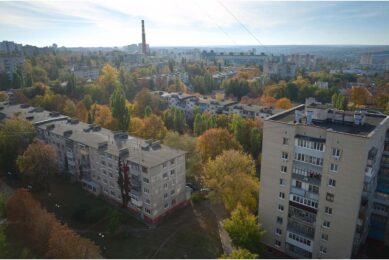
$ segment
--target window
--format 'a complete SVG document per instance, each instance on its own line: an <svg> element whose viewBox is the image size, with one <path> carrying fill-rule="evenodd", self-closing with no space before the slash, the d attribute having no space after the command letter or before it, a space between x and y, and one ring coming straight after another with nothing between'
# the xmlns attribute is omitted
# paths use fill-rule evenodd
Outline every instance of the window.
<svg viewBox="0 0 389 260"><path fill-rule="evenodd" d="M285 180L282 178L280 178L280 184L281 186L285 186Z"/></svg>
<svg viewBox="0 0 389 260"><path fill-rule="evenodd" d="M324 219L322 227L323 226L325 228L330 228L330 222L325 220Z"/></svg>
<svg viewBox="0 0 389 260"><path fill-rule="evenodd" d="M173 195L175 194L175 190L171 190L170 194Z"/></svg>
<svg viewBox="0 0 389 260"><path fill-rule="evenodd" d="M314 185L309 185L309 191L313 193L318 194L319 192L319 187Z"/></svg>
<svg viewBox="0 0 389 260"><path fill-rule="evenodd" d="M284 199L285 199L285 193L284 192L280 192L279 194L279 198Z"/></svg>
<svg viewBox="0 0 389 260"><path fill-rule="evenodd" d="M288 145L289 141L289 139L284 137L283 140L283 145Z"/></svg>
<svg viewBox="0 0 389 260"><path fill-rule="evenodd" d="M334 187L336 186L336 180L330 178L328 184L329 186Z"/></svg>
<svg viewBox="0 0 389 260"><path fill-rule="evenodd" d="M145 201L146 204L150 205L150 201L151 200L147 199Z"/></svg>
<svg viewBox="0 0 389 260"><path fill-rule="evenodd" d="M331 163L330 167L330 171L333 172L337 172L338 170L338 165L333 163Z"/></svg>
<svg viewBox="0 0 389 260"><path fill-rule="evenodd" d="M105 161L102 160L101 163L103 165L105 165Z"/></svg>
<svg viewBox="0 0 389 260"><path fill-rule="evenodd" d="M163 173L163 177L162 175L163 179L163 180L167 180L168 176L168 174L167 173Z"/></svg>
<svg viewBox="0 0 389 260"><path fill-rule="evenodd" d="M277 247L281 247L281 242L279 240L275 240L275 246Z"/></svg>
<svg viewBox="0 0 389 260"><path fill-rule="evenodd" d="M174 164L175 163L175 159L173 159L169 161L171 162L169 163Z"/></svg>
<svg viewBox="0 0 389 260"><path fill-rule="evenodd" d="M287 166L281 166L281 172L283 173L287 173Z"/></svg>
<svg viewBox="0 0 389 260"><path fill-rule="evenodd" d="M327 252L327 248L323 246L320 246L320 253L322 254L326 254Z"/></svg>
<svg viewBox="0 0 389 260"><path fill-rule="evenodd" d="M168 183L164 183L164 188L167 189L168 187Z"/></svg>
<svg viewBox="0 0 389 260"><path fill-rule="evenodd" d="M167 167L167 163L166 162L162 164L162 167L165 168Z"/></svg>
<svg viewBox="0 0 389 260"><path fill-rule="evenodd" d="M144 193L149 193L149 189L147 188L143 188Z"/></svg>
<svg viewBox="0 0 389 260"><path fill-rule="evenodd" d="M288 153L286 152L282 152L282 159L287 160L288 158Z"/></svg>
<svg viewBox="0 0 389 260"><path fill-rule="evenodd" d="M164 198L167 198L168 197L168 193L165 193L164 196Z"/></svg>
<svg viewBox="0 0 389 260"><path fill-rule="evenodd" d="M333 214L332 213L332 208L328 207L325 207L325 213L329 215Z"/></svg>
<svg viewBox="0 0 389 260"><path fill-rule="evenodd" d="M326 200L330 202L334 202L334 194L330 193L327 193L326 196Z"/></svg>
<svg viewBox="0 0 389 260"><path fill-rule="evenodd" d="M151 210L147 208L144 208L144 210L146 213L151 214Z"/></svg>
<svg viewBox="0 0 389 260"><path fill-rule="evenodd" d="M276 235L281 235L282 234L282 230L280 228L276 228Z"/></svg>
<svg viewBox="0 0 389 260"><path fill-rule="evenodd" d="M146 167L142 166L142 170L144 173L148 173L148 169Z"/></svg>
<svg viewBox="0 0 389 260"><path fill-rule="evenodd" d="M144 184L145 183L149 183L149 179L145 177L143 179Z"/></svg>
<svg viewBox="0 0 389 260"><path fill-rule="evenodd" d="M336 158L339 158L340 157L340 153L341 153L340 149L336 148L333 148L332 151L332 156Z"/></svg>
<svg viewBox="0 0 389 260"><path fill-rule="evenodd" d="M278 216L277 219L277 224L282 224L283 222L283 218Z"/></svg>
<svg viewBox="0 0 389 260"><path fill-rule="evenodd" d="M296 181L295 183L295 187L300 188L301 190L302 186L302 182L300 181Z"/></svg>
<svg viewBox="0 0 389 260"><path fill-rule="evenodd" d="M169 204L167 203L165 203L164 207L165 209L168 208Z"/></svg>
<svg viewBox="0 0 389 260"><path fill-rule="evenodd" d="M278 206L278 210L280 211L284 211L284 206L280 204Z"/></svg>
<svg viewBox="0 0 389 260"><path fill-rule="evenodd" d="M175 174L175 170L171 170L170 173L171 176Z"/></svg>
<svg viewBox="0 0 389 260"><path fill-rule="evenodd" d="M327 241L328 241L328 234L322 233L321 238L322 240Z"/></svg>

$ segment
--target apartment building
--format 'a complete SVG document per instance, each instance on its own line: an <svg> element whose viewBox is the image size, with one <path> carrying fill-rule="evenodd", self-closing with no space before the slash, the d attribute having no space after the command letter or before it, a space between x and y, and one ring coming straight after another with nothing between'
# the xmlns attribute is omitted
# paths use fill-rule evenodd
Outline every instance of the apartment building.
<svg viewBox="0 0 389 260"><path fill-rule="evenodd" d="M265 120L263 131L263 148L261 172L261 188L259 198L259 219L266 231L263 240L266 245L276 249L292 257L301 258L349 258L357 253L360 245L364 243L369 233L371 218L377 199L377 179L379 175L384 151L384 140L388 138L387 132L389 125L389 120L385 115L368 113L364 111L339 111L328 105L322 105L311 100L306 103L275 115ZM380 196L384 203L389 203L389 197Z"/></svg>
<svg viewBox="0 0 389 260"><path fill-rule="evenodd" d="M164 216L177 208L186 204L190 197L190 191L186 190L185 161L185 152L161 144L155 140L145 140L130 136L123 132L113 132L96 125L87 124L60 114L56 112L50 112L24 105L11 105L7 102L1 102L0 107L0 118L6 118L17 117L28 120L36 127L38 137L54 147L58 156L58 164L61 171L66 172L82 183L85 189L97 195L103 196L116 204L121 204L122 200L118 180L119 175L118 170L119 158L123 164L127 164L129 169L130 187L128 208L147 222L156 223Z"/></svg>
<svg viewBox="0 0 389 260"><path fill-rule="evenodd" d="M211 114L236 114L246 118L266 118L271 116L276 113L283 111L282 109L277 109L270 107L251 105L241 104L237 101L229 100L217 100L212 98L204 97L183 93L170 93L162 91L156 91L151 93L157 95L158 95L167 101L170 107L178 108L184 110L187 115L193 115L194 109L199 108L203 112L207 112Z"/></svg>

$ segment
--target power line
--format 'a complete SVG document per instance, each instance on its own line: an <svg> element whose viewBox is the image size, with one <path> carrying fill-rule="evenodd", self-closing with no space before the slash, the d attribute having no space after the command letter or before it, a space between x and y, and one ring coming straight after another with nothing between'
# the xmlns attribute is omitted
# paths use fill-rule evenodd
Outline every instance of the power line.
<svg viewBox="0 0 389 260"><path fill-rule="evenodd" d="M268 54L272 54L270 52L264 44L262 44L260 40L244 25L227 7L219 0L218 1L218 3L222 6L224 10L230 14L240 25L243 28L253 37L255 41L261 45L268 53Z"/></svg>
<svg viewBox="0 0 389 260"><path fill-rule="evenodd" d="M239 46L235 40L224 30L223 29L217 22L208 12L201 8L201 7L197 2L196 0L194 2L199 9L204 13L206 14L208 18L209 18L215 23L219 30L223 32L233 43L234 45Z"/></svg>

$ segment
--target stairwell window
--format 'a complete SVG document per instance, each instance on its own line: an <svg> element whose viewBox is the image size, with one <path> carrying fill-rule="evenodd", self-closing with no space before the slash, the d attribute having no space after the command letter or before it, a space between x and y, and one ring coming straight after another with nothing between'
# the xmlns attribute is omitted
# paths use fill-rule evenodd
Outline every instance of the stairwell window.
<svg viewBox="0 0 389 260"><path fill-rule="evenodd" d="M287 166L281 166L281 172L283 173L287 173Z"/></svg>
<svg viewBox="0 0 389 260"><path fill-rule="evenodd" d="M333 163L331 163L330 167L330 171L336 173L338 170L338 165Z"/></svg>
<svg viewBox="0 0 389 260"><path fill-rule="evenodd" d="M336 180L330 178L329 181L328 186L333 187L337 186L336 185Z"/></svg>

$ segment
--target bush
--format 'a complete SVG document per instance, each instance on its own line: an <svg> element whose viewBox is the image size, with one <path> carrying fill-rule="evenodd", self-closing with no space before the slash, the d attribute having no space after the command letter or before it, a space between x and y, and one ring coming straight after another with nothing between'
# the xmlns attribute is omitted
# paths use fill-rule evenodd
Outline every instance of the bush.
<svg viewBox="0 0 389 260"><path fill-rule="evenodd" d="M200 192L196 191L197 192L193 192L191 198L192 202L195 204L200 202L205 199L204 198L204 197Z"/></svg>

